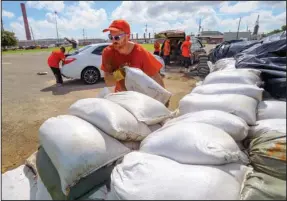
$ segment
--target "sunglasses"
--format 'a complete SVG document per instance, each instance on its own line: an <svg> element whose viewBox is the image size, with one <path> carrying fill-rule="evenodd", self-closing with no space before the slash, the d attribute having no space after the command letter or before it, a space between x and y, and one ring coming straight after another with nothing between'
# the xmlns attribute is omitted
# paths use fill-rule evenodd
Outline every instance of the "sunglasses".
<svg viewBox="0 0 287 201"><path fill-rule="evenodd" d="M119 41L125 34L126 36L125 32L124 34L119 34L121 35L112 36L110 33L108 36L110 40L114 40Z"/></svg>

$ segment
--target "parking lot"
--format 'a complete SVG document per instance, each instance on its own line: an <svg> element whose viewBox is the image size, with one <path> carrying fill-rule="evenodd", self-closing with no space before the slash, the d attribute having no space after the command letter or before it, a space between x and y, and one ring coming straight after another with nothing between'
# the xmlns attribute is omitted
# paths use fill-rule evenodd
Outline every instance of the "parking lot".
<svg viewBox="0 0 287 201"><path fill-rule="evenodd" d="M36 151L38 147L38 129L44 121L51 117L67 113L69 106L79 99L95 97L100 90L105 86L104 81L100 81L97 85L85 85L79 80L65 80L65 87L59 88L55 87L55 81L52 73L46 63L49 52L40 52L38 53L17 54L3 55L2 60L2 173L8 170L16 167L24 163L25 159L29 157L32 153ZM197 78L188 78L178 71L178 66L171 69L167 69L167 75L164 80L167 88L173 95L170 105L170 109L173 110L177 108L179 100L186 94L190 92L195 85ZM38 72L48 72L48 75L37 75ZM209 50L211 47L207 47Z"/></svg>

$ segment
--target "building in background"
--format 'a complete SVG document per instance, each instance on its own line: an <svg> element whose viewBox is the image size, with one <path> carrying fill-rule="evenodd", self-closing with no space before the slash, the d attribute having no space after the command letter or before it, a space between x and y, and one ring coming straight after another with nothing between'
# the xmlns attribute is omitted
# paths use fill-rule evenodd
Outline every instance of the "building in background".
<svg viewBox="0 0 287 201"><path fill-rule="evenodd" d="M196 37L202 41L202 43L213 44L218 44L222 42L223 42L223 33L222 33L218 31L202 31L198 37Z"/></svg>
<svg viewBox="0 0 287 201"><path fill-rule="evenodd" d="M237 32L225 32L224 34L224 38L223 36L224 41L227 41L240 39L247 40L251 40L251 32L249 31L247 32L238 32L238 39L237 36Z"/></svg>

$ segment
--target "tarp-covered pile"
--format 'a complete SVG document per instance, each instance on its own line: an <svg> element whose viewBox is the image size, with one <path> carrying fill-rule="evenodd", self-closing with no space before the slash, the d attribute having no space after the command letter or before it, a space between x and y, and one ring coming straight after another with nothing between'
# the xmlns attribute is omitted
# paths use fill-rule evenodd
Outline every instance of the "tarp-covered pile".
<svg viewBox="0 0 287 201"><path fill-rule="evenodd" d="M219 61L228 63L235 62L235 68L252 68L260 70L262 79L264 82L264 89L273 97L279 99L286 99L286 53L287 49L286 42L286 31L266 37L259 41L232 41L224 42L215 48L210 54L210 61L215 65L209 64L211 68L213 67L215 71L219 69L219 66L222 68L230 68L230 65L217 65ZM226 60L222 60L224 57Z"/></svg>

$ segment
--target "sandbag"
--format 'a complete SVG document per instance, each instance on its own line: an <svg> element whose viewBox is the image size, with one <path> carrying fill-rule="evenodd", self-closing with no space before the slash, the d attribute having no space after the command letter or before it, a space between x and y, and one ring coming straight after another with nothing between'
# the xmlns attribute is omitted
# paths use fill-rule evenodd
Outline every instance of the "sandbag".
<svg viewBox="0 0 287 201"><path fill-rule="evenodd" d="M286 181L273 177L263 173L255 172L247 174L246 180L244 184L244 187L241 193L241 200L286 200Z"/></svg>
<svg viewBox="0 0 287 201"><path fill-rule="evenodd" d="M125 67L124 66L126 75L125 78L125 85L127 90L132 91L136 91L144 94L161 102L164 104L168 103L167 102L170 98L172 94L160 85L157 82L147 75L140 69L136 68Z"/></svg>
<svg viewBox="0 0 287 201"><path fill-rule="evenodd" d="M179 102L179 111L180 115L188 113L201 111L206 110L218 110L233 114L245 120L248 125L255 125L256 121L256 111L258 102L254 99L243 95L233 94L208 95L204 95L193 93L191 93L182 98Z"/></svg>
<svg viewBox="0 0 287 201"><path fill-rule="evenodd" d="M110 176L112 171L116 164L121 162L122 158L107 165L102 167L96 171L86 177L79 180L76 185L71 187L68 195L64 195L61 188L61 183L59 175L55 167L46 153L42 146L40 147L37 153L37 167L39 171L39 176L43 184L53 200L75 200L79 199L84 196L93 192L95 193L96 189L101 188L101 187L110 183Z"/></svg>
<svg viewBox="0 0 287 201"><path fill-rule="evenodd" d="M213 72L223 70L233 70L237 68L235 68L235 64L236 60L233 58L223 58L225 59L221 59L215 62L215 64L213 66Z"/></svg>
<svg viewBox="0 0 287 201"><path fill-rule="evenodd" d="M131 150L139 150L140 146L140 143L142 142L136 141L120 141L122 144Z"/></svg>
<svg viewBox="0 0 287 201"><path fill-rule="evenodd" d="M229 83L244 84L248 84L260 86L262 83L260 77L260 71L252 69L235 69L237 70L220 71L214 72L208 75L203 82L204 85L209 84Z"/></svg>
<svg viewBox="0 0 287 201"><path fill-rule="evenodd" d="M112 93L108 87L104 87L97 95L96 97L99 98L103 98L107 95L111 93Z"/></svg>
<svg viewBox="0 0 287 201"><path fill-rule="evenodd" d="M248 137L249 139L253 139L259 137L264 134L269 132L272 131L283 133L287 134L286 133L286 119L267 119L263 120L257 121L255 126L251 126L248 133Z"/></svg>
<svg viewBox="0 0 287 201"><path fill-rule="evenodd" d="M262 99L264 89L260 88L255 85L242 84L224 83L221 83L217 84L211 84L203 85L195 87L192 91L192 93L204 94L208 95L219 94L235 94L244 95L255 99L259 101L263 100Z"/></svg>
<svg viewBox="0 0 287 201"><path fill-rule="evenodd" d="M115 167L111 176L111 192L107 195L107 200L188 200L235 200L239 199L240 185L234 177L223 171L217 169L213 167L192 165L186 165L180 164L172 160L162 157L145 153L133 152L124 157L123 162Z"/></svg>
<svg viewBox="0 0 287 201"><path fill-rule="evenodd" d="M33 172L30 168L25 165L22 165L12 170L8 171L3 174L2 175L2 197L0 197L4 200L36 200L37 186L37 181Z"/></svg>
<svg viewBox="0 0 287 201"><path fill-rule="evenodd" d="M148 126L151 131L152 132L153 132L161 128L163 126L160 124L153 124L155 125Z"/></svg>
<svg viewBox="0 0 287 201"><path fill-rule="evenodd" d="M216 127L203 123L179 122L175 124L166 125L150 135L141 142L140 151L157 155L169 158L183 164L204 165L220 165L240 161L248 164L248 159L246 155L242 153L233 139L224 131Z"/></svg>
<svg viewBox="0 0 287 201"><path fill-rule="evenodd" d="M185 122L190 123L194 122L203 123L209 124L221 129L230 135L235 141L239 141L243 140L247 136L249 127L248 126L244 120L239 117L236 116L228 113L217 110L206 110L202 111L193 113L188 113L186 114L170 120L164 126L172 124L175 124L179 122Z"/></svg>
<svg viewBox="0 0 287 201"><path fill-rule="evenodd" d="M286 119L286 102L284 101L263 101L258 104L257 120L272 119Z"/></svg>
<svg viewBox="0 0 287 201"><path fill-rule="evenodd" d="M94 172L100 168L120 158L130 151L130 150L121 144L121 143L107 135L89 123L77 117L69 115L61 115L61 116L50 118L42 124L39 130L39 139L41 144L57 170L59 174L61 181L62 190L65 195L68 195L71 187L75 185L80 179Z"/></svg>
<svg viewBox="0 0 287 201"><path fill-rule="evenodd" d="M47 189L43 183L39 175L37 178L37 187L36 200L52 200L52 198Z"/></svg>
<svg viewBox="0 0 287 201"><path fill-rule="evenodd" d="M72 105L69 109L69 114L79 117L89 122L109 135L117 139L122 140L126 140L139 141L145 138L149 134L151 133L150 129L144 124L140 122L128 111L119 105L109 100L98 98L88 98L79 100Z"/></svg>
<svg viewBox="0 0 287 201"><path fill-rule="evenodd" d="M274 131L269 132L264 134L252 140L250 144L249 153L251 164L256 171L268 174L269 175L286 181L286 133L282 133Z"/></svg>
<svg viewBox="0 0 287 201"><path fill-rule="evenodd" d="M118 104L127 110L135 116L138 121L146 123L148 125L153 125L161 122L173 116L174 114L170 111L160 102L145 95L138 92L128 91L124 91L126 92L121 92L109 94L105 98L113 102Z"/></svg>

